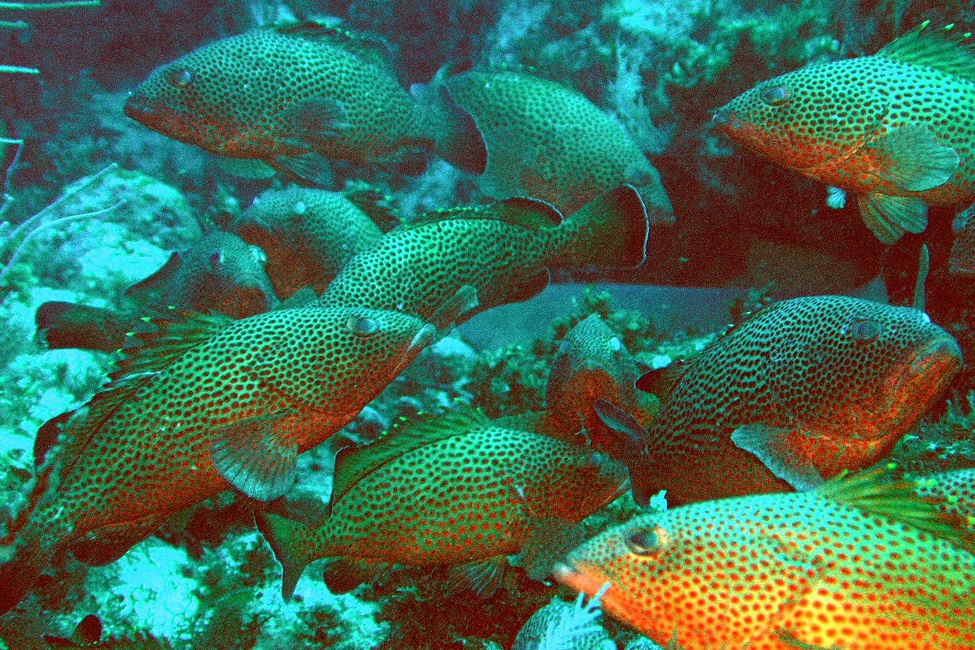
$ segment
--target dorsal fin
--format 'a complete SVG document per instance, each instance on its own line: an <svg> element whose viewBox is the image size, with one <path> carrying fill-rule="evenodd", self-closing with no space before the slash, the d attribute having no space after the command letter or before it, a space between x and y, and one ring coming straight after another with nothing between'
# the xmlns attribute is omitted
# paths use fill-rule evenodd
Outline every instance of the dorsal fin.
<svg viewBox="0 0 975 650"><path fill-rule="evenodd" d="M970 33L953 30L954 25L949 25L941 29L927 30L931 21L925 21L915 28L896 39L877 52L876 56L930 68L975 82L975 50L971 44L961 46L961 41L969 37Z"/></svg>
<svg viewBox="0 0 975 650"><path fill-rule="evenodd" d="M871 515L895 520L949 542L971 553L975 553L975 533L966 527L966 520L960 516L947 514L938 509L939 498L923 497L917 493L918 483L910 480L890 480L889 475L893 464L852 474L844 472L832 478L816 488L820 495L835 502L849 505Z"/></svg>
<svg viewBox="0 0 975 650"><path fill-rule="evenodd" d="M560 224L563 219L561 212L547 201L524 197L514 197L486 205L456 208L430 212L404 223L402 227L411 228L447 220L462 219L484 219L497 220L535 230L551 228Z"/></svg>
<svg viewBox="0 0 975 650"><path fill-rule="evenodd" d="M395 75L393 51L390 44L380 36L372 33L353 31L345 28L337 21L328 22L324 21L309 20L300 22L280 23L272 27L279 33L298 36L311 40L324 42L345 50Z"/></svg>
<svg viewBox="0 0 975 650"><path fill-rule="evenodd" d="M364 447L350 447L340 450L336 457L331 501L329 505L333 505L364 477L392 460L421 447L452 437L468 434L471 430L487 425L490 421L481 412L465 406L444 416L431 418L410 424L378 441Z"/></svg>

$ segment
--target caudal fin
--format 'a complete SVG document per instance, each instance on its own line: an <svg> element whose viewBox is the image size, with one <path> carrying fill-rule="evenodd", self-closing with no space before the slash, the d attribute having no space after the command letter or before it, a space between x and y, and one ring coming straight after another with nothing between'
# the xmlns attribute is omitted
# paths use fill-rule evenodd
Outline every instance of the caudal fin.
<svg viewBox="0 0 975 650"><path fill-rule="evenodd" d="M429 112L435 127L434 146L436 153L450 164L465 172L475 175L483 175L487 166L487 148L484 137L471 115L453 99L444 81L453 71L453 66L448 65L441 68L428 85L415 84L410 91Z"/></svg>
<svg viewBox="0 0 975 650"><path fill-rule="evenodd" d="M271 547L276 558L282 567L282 595L285 600L289 600L293 594L297 583L304 569L309 563L317 558L312 552L312 545L301 543L301 534L308 529L308 525L297 522L278 516L261 512L255 512L255 520L258 528Z"/></svg>
<svg viewBox="0 0 975 650"><path fill-rule="evenodd" d="M38 332L46 341L49 348L54 349L75 348L92 350L113 351L123 347L127 325L119 315L109 310L90 306L57 301L42 303L35 315L35 322Z"/></svg>
<svg viewBox="0 0 975 650"><path fill-rule="evenodd" d="M8 545L0 545L0 616L11 610L24 599L31 588L37 581L41 573L50 563L54 555L56 546L49 535L43 535L34 528L25 528L14 542Z"/></svg>
<svg viewBox="0 0 975 650"><path fill-rule="evenodd" d="M594 199L567 218L560 227L551 265L562 267L636 268L645 261L647 239L649 234L649 222L644 203L639 193L632 185L624 184Z"/></svg>

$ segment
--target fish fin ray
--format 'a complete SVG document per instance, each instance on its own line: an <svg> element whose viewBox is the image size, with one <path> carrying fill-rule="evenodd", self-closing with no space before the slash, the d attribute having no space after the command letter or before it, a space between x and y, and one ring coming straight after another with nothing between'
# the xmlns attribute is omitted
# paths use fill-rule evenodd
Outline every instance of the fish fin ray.
<svg viewBox="0 0 975 650"><path fill-rule="evenodd" d="M212 461L223 478L246 495L257 500L266 501L282 496L293 484L297 475L297 444L285 444L275 430L282 419L291 415L286 413L242 421L218 427L211 433L209 454Z"/></svg>
<svg viewBox="0 0 975 650"><path fill-rule="evenodd" d="M111 563L122 557L131 547L147 538L152 534L166 521L167 517L149 516L141 519L111 526L110 529L97 531L86 539L72 544L69 548L79 561L90 566L103 566Z"/></svg>
<svg viewBox="0 0 975 650"><path fill-rule="evenodd" d="M245 179L258 180L266 179L274 176L276 170L269 164L261 160L255 159L231 158L224 156L215 156L215 162L217 167L226 174Z"/></svg>
<svg viewBox="0 0 975 650"><path fill-rule="evenodd" d="M340 595L350 592L362 584L373 581L389 569L389 563L373 561L358 558L346 557L341 557L328 562L323 569L323 581L330 592L334 595Z"/></svg>
<svg viewBox="0 0 975 650"><path fill-rule="evenodd" d="M646 247L650 231L649 218L642 197L632 185L623 184L595 198L568 217L560 229L566 241L559 253L560 265L629 269L640 267L646 259Z"/></svg>
<svg viewBox="0 0 975 650"><path fill-rule="evenodd" d="M385 157L371 159L370 162L387 173L410 177L419 177L426 173L429 167L429 156L427 152L419 148L412 147L402 149Z"/></svg>
<svg viewBox="0 0 975 650"><path fill-rule="evenodd" d="M330 188L335 184L330 163L326 158L316 152L310 152L303 154L277 157L269 164L285 176L305 186L309 185L321 188Z"/></svg>
<svg viewBox="0 0 975 650"><path fill-rule="evenodd" d="M880 156L882 162L876 174L879 178L895 184L906 191L920 192L937 187L947 182L958 169L961 159L955 150L940 143L928 127L917 125L906 125L895 129L880 139L867 145L864 149L875 152Z"/></svg>
<svg viewBox="0 0 975 650"><path fill-rule="evenodd" d="M555 517L531 517L528 523L521 551L517 557L518 564L524 569L529 578L536 581L544 581L551 575L553 567L558 563L564 561L568 553L585 541L585 532L583 526Z"/></svg>
<svg viewBox="0 0 975 650"><path fill-rule="evenodd" d="M927 206L922 200L912 197L899 197L875 193L858 195L857 200L859 209L864 222L881 242L888 245L895 244L906 232L921 233L927 226Z"/></svg>
<svg viewBox="0 0 975 650"><path fill-rule="evenodd" d="M110 309L59 301L49 301L40 305L35 313L35 324L39 338L43 340L49 349L62 349L71 348L97 350L112 352L122 347L130 324L124 315Z"/></svg>
<svg viewBox="0 0 975 650"><path fill-rule="evenodd" d="M453 566L449 572L449 577L443 588L444 595L451 597L469 588L483 599L489 599L496 593L501 586L507 569L507 559L504 555Z"/></svg>
<svg viewBox="0 0 975 650"><path fill-rule="evenodd" d="M674 391L688 371L693 361L692 359L678 359L663 367L649 370L636 380L635 387L642 392L655 395L663 403Z"/></svg>
<svg viewBox="0 0 975 650"><path fill-rule="evenodd" d="M787 482L797 491L803 491L815 488L823 482L823 478L815 467L790 451L790 438L793 432L787 429L760 424L741 426L731 433L731 440L737 447L753 454L777 477Z"/></svg>
<svg viewBox="0 0 975 650"><path fill-rule="evenodd" d="M478 289L470 285L465 285L459 289L455 295L443 303L432 315L429 322L435 326L438 332L442 332L448 329L454 324L458 324L471 317L479 305Z"/></svg>
<svg viewBox="0 0 975 650"><path fill-rule="evenodd" d="M885 46L877 52L875 56L931 68L975 82L975 50L971 44L963 45L960 42L969 36L963 31L951 32L952 26L939 29L928 30L929 21L925 21Z"/></svg>
<svg viewBox="0 0 975 650"><path fill-rule="evenodd" d="M300 533L307 526L279 516L257 510L254 515L257 527L271 548L272 552L282 568L282 595L285 601L290 599L301 576L306 566L315 559L313 550L309 545L301 543Z"/></svg>

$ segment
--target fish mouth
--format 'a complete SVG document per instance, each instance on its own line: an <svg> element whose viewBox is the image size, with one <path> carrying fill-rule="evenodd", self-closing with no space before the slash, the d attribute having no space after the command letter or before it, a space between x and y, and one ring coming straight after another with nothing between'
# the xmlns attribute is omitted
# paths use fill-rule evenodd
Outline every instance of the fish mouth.
<svg viewBox="0 0 975 650"><path fill-rule="evenodd" d="M721 131L725 132L737 130L741 128L741 124L740 120L735 112L726 107L723 107L716 110L712 118L712 124Z"/></svg>
<svg viewBox="0 0 975 650"><path fill-rule="evenodd" d="M591 567L587 567L588 571L584 572L577 570L572 566L562 563L557 563L553 568L552 574L558 581L567 586L583 593L590 597L594 597L608 581L612 586L612 581L595 571ZM611 586L606 595L615 587Z"/></svg>
<svg viewBox="0 0 975 650"><path fill-rule="evenodd" d="M962 352L956 340L948 335L940 336L917 347L901 362L902 368L901 372L895 375L886 396L889 409L896 409L899 405L909 411L919 411L918 406L925 406L938 396L960 370L963 362Z"/></svg>
<svg viewBox="0 0 975 650"><path fill-rule="evenodd" d="M397 375L405 369L415 358L422 350L432 343L437 331L434 325L427 323L420 328L413 338L407 345L401 356L400 362L397 365L395 374Z"/></svg>
<svg viewBox="0 0 975 650"><path fill-rule="evenodd" d="M123 111L125 115L140 122L147 117L151 117L158 116L158 111L154 110L147 98L143 96L131 94L123 107Z"/></svg>

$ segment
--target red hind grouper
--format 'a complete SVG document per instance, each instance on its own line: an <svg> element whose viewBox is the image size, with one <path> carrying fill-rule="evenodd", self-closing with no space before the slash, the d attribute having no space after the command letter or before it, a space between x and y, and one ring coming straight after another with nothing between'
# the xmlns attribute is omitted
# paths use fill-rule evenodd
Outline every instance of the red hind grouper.
<svg viewBox="0 0 975 650"><path fill-rule="evenodd" d="M362 305L404 311L426 320L466 286L476 291L477 304L460 315L460 322L483 310L503 304L525 300L541 292L550 282L550 269L586 267L635 268L643 262L649 228L646 212L637 190L625 184L597 198L566 219L548 203L534 199L514 198L483 206L430 213L394 229L349 261L322 296L323 305Z"/></svg>
<svg viewBox="0 0 975 650"><path fill-rule="evenodd" d="M811 66L765 81L718 110L714 118L717 128L739 143L779 163L829 185L857 193L859 210L866 224L884 244L893 244L906 232L921 233L927 225L927 204L963 204L975 200L975 130L975 56L970 47L958 44L967 34L956 35L948 30L926 31L927 21L881 49L874 55Z"/></svg>
<svg viewBox="0 0 975 650"><path fill-rule="evenodd" d="M318 527L304 525L269 514L258 514L258 524L283 567L283 592L289 597L306 565L319 557L345 557L418 566L463 565L485 578L484 591L496 586L508 555L519 554L529 537L548 519L576 524L620 495L626 489L626 468L605 455L553 437L497 426L474 410L467 409L413 425L363 448L342 450L337 458L329 517Z"/></svg>
<svg viewBox="0 0 975 650"><path fill-rule="evenodd" d="M382 231L370 217L341 193L309 188L292 187L284 190L266 190L234 221L233 228L246 242L260 247L268 256L267 270L279 298L285 300L302 288L309 287L320 295L345 264L355 255L382 235Z"/></svg>
<svg viewBox="0 0 975 650"><path fill-rule="evenodd" d="M750 496L699 503L633 519L605 531L569 554L567 565L556 569L557 579L592 596L607 582L611 584L602 599L604 610L661 644L686 650L724 649L729 650L971 650L975 645L975 559L972 533L914 493L912 482L886 483L875 471L836 477L809 492Z"/></svg>
<svg viewBox="0 0 975 650"><path fill-rule="evenodd" d="M550 202L566 214L571 214L596 197L623 183L635 185L645 201L652 222L672 221L673 210L657 171L617 120L593 104L585 95L566 85L521 72L473 70L445 78L443 82L453 99L472 115L487 144L487 168L482 180L483 189L494 198L502 199L514 196L529 196Z"/></svg>
<svg viewBox="0 0 975 650"><path fill-rule="evenodd" d="M67 548L87 564L105 564L121 556L132 545L145 538L175 512L233 487L256 499L267 500L282 495L295 480L297 455L319 444L355 417L433 338L434 327L409 315L358 308L281 309L234 322L227 317L197 315L170 325L123 364L111 384L69 419L60 417L51 422L66 422L57 447L46 455L43 442L58 436L39 431L34 460L42 462L25 509L14 518L8 535L0 543L0 613L16 605L57 552Z"/></svg>
<svg viewBox="0 0 975 650"><path fill-rule="evenodd" d="M765 307L690 360L664 371L662 408L645 433L602 402L596 407L608 423L629 434L631 475L636 501L644 505L655 492L666 488L668 502L673 505L724 497L809 488L845 469L863 469L885 456L899 439L911 429L938 398L962 365L961 351L954 339L919 310L838 296L790 299ZM641 388L662 373L655 371L641 379Z"/></svg>
<svg viewBox="0 0 975 650"><path fill-rule="evenodd" d="M620 339L598 314L592 314L572 328L565 337L553 361L546 389L546 409L548 425L551 430L570 435L582 432L595 447L619 455L613 447L615 437L598 416L592 405L598 399L602 399L627 412L634 414L643 425L650 421L657 399L635 388L636 381L650 368L634 359Z"/></svg>
<svg viewBox="0 0 975 650"><path fill-rule="evenodd" d="M477 175L483 171L486 155L482 138L468 116L459 107L443 105L438 111L420 104L399 84L384 44L369 37L313 22L262 28L213 42L156 69L133 93L125 107L125 114L157 132L222 156L260 161L310 182L322 182L324 157L384 164L391 167L410 167L406 154L436 150L450 162Z"/></svg>
<svg viewBox="0 0 975 650"><path fill-rule="evenodd" d="M260 248L249 245L234 234L214 230L192 244L186 252L174 252L159 270L126 290L119 310L56 301L42 304L35 314L37 329L44 336L49 348L76 348L112 351L122 348L126 341L126 334L138 326L143 318L166 318L172 309L195 311L202 313L216 312L235 318L242 318L264 312L278 305L278 300L265 269L266 255Z"/></svg>

